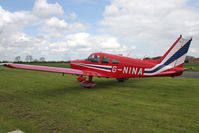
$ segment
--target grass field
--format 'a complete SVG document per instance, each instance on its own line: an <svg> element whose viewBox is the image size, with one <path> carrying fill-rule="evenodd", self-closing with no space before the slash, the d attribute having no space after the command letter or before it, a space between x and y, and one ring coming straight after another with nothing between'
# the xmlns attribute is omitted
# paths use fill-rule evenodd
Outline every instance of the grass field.
<svg viewBox="0 0 199 133"><path fill-rule="evenodd" d="M193 70L188 70L191 71L199 71L199 64L189 63L185 63L184 66L184 68L193 68Z"/></svg>
<svg viewBox="0 0 199 133"><path fill-rule="evenodd" d="M90 89L82 88L76 80L76 76L70 75L61 76L62 74L35 71L4 68L0 68L0 133L4 133L18 129L19 129L27 133L131 133L143 133L147 132L164 133L173 132L192 133L199 132L199 88L198 79L174 78L151 78L131 79L121 84L114 79L93 78L97 84L95 87Z"/></svg>

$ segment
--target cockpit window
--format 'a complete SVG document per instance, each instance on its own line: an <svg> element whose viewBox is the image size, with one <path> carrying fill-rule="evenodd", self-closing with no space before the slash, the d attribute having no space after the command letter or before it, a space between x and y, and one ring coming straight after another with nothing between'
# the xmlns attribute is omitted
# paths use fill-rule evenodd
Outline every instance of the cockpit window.
<svg viewBox="0 0 199 133"><path fill-rule="evenodd" d="M92 62L99 63L100 57L101 56L96 55L92 55L88 58L88 62Z"/></svg>
<svg viewBox="0 0 199 133"><path fill-rule="evenodd" d="M118 60L112 59L112 64L119 64L120 62Z"/></svg>
<svg viewBox="0 0 199 133"><path fill-rule="evenodd" d="M100 63L109 64L109 62L110 58L102 56L101 61L102 62Z"/></svg>

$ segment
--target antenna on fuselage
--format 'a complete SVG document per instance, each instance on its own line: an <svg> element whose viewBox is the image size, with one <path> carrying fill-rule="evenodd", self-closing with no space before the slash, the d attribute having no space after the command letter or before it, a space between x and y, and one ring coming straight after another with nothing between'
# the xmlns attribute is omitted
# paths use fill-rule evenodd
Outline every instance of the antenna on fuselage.
<svg viewBox="0 0 199 133"><path fill-rule="evenodd" d="M150 56L144 55L144 57L140 59L142 60L146 58L150 58L148 57Z"/></svg>

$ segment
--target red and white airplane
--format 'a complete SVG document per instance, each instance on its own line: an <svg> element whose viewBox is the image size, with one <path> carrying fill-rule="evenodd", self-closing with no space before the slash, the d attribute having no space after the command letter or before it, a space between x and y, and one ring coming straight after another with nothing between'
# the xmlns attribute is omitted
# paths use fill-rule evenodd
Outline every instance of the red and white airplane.
<svg viewBox="0 0 199 133"><path fill-rule="evenodd" d="M92 87L96 85L92 80L93 76L101 77L114 78L121 82L129 78L152 77L172 77L181 75L185 69L183 69L183 66L192 38L183 38L180 34L180 36L174 43L166 53L159 59L151 60L153 59L137 59L116 55L105 53L94 53L89 56L86 60L80 60L70 61L71 68L46 67L44 66L25 65L21 64L4 64L5 66L13 68L17 68L35 70L53 72L61 73L74 74L80 76L76 79L81 82L82 87ZM87 81L85 76L89 76Z"/></svg>

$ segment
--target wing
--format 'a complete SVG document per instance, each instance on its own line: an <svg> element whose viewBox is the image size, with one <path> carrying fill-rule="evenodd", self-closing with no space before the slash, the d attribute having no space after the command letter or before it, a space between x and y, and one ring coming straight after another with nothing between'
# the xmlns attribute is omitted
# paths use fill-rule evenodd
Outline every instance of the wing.
<svg viewBox="0 0 199 133"><path fill-rule="evenodd" d="M19 64L15 64L7 63L9 64L4 64L4 66L12 68L16 68L23 69L33 70L44 71L49 72L64 73L69 74L84 75L95 76L102 77L106 77L106 75L103 75L103 74L92 71L83 70L79 70L70 68L66 68L52 67L41 66L29 65Z"/></svg>

